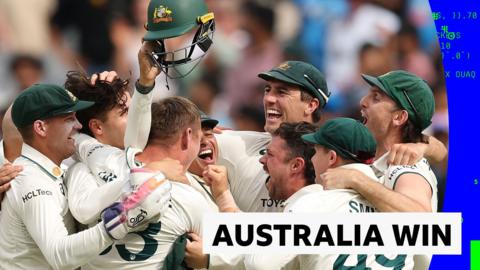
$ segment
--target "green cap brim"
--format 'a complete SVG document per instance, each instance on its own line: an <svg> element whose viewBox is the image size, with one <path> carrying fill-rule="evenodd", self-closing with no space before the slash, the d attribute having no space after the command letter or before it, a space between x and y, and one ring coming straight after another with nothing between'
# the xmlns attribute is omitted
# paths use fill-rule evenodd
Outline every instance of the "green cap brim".
<svg viewBox="0 0 480 270"><path fill-rule="evenodd" d="M372 86L376 86L386 93L387 95L392 96L392 95L388 89L382 84L378 78L369 75L363 74L362 73L362 78L369 84Z"/></svg>
<svg viewBox="0 0 480 270"><path fill-rule="evenodd" d="M308 133L310 134L306 134L301 136L302 140L303 140L309 143L318 144L318 143L314 135L316 134L314 133Z"/></svg>
<svg viewBox="0 0 480 270"><path fill-rule="evenodd" d="M277 71L273 70L273 71L259 73L258 76L260 78L268 81L273 79L288 83L296 85L301 87L304 86L300 84L294 80L288 77Z"/></svg>
<svg viewBox="0 0 480 270"><path fill-rule="evenodd" d="M76 104L66 109L64 109L52 112L50 116L49 114L49 117L57 116L58 115L70 113L79 111L85 109L94 105L96 103L89 101L87 101L79 100Z"/></svg>
<svg viewBox="0 0 480 270"><path fill-rule="evenodd" d="M171 38L183 35L195 27L195 24L188 24L190 25L186 25L168 29L169 30L148 31L148 29L143 39L146 41L151 41L165 39Z"/></svg>
<svg viewBox="0 0 480 270"><path fill-rule="evenodd" d="M333 144L332 144L326 139L322 136L314 136L318 133L309 133L311 134L302 135L302 139L307 142L322 146L335 151L335 152L343 158L350 159L352 159L351 155L346 152L342 149Z"/></svg>

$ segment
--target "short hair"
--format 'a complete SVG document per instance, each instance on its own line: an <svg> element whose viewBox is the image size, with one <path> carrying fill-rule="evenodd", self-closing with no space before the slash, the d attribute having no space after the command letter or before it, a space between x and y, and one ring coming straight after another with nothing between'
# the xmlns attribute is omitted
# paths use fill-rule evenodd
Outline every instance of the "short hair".
<svg viewBox="0 0 480 270"><path fill-rule="evenodd" d="M171 145L178 139L181 132L188 127L190 127L195 131L201 127L200 122L200 114L199 110L195 104L186 98L176 96L165 98L158 102L152 104L151 110L152 116L151 127L148 140L148 144L158 144L166 146Z"/></svg>
<svg viewBox="0 0 480 270"><path fill-rule="evenodd" d="M81 100L92 101L96 103L88 108L77 112L76 114L77 118L82 125L81 132L93 136L93 135L89 127L89 121L94 118L104 121L106 120L106 114L117 106L120 106L123 110L127 110L127 100L125 94L130 91L128 84L130 83L128 79L115 78L112 82L100 81L98 79L95 85L90 84L90 78L85 73L78 71L69 71L67 74L67 79L64 87Z"/></svg>
<svg viewBox="0 0 480 270"><path fill-rule="evenodd" d="M315 132L316 126L310 123L306 122L300 122L298 123L283 123L277 128L273 134L273 136L277 136L281 138L285 141L288 148L289 155L288 158L291 159L298 157L304 159L305 165L304 176L308 184L315 184L315 171L311 159L315 153L315 149L313 145L309 143L304 141L301 137L303 135Z"/></svg>
<svg viewBox="0 0 480 270"><path fill-rule="evenodd" d="M17 127L17 128L19 132L22 137L23 141L27 143L30 143L33 138L34 134L33 127L33 123L23 127Z"/></svg>
<svg viewBox="0 0 480 270"><path fill-rule="evenodd" d="M320 101L319 100L319 105L314 111L312 114L312 117L313 123L317 124L321 119L322 108L320 104L322 102ZM314 97L304 89L300 88L301 97L301 101L306 102L310 102L316 97Z"/></svg>

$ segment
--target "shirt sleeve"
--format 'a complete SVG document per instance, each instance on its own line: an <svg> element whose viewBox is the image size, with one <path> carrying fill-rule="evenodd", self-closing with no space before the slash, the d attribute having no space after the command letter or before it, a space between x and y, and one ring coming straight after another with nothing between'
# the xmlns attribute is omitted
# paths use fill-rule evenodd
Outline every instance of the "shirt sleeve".
<svg viewBox="0 0 480 270"><path fill-rule="evenodd" d="M414 165L389 166L387 171L385 175L385 185L390 188L394 190L396 184L399 177L405 174L415 174L419 175L425 179L433 190L434 190L436 184L431 178L431 170L426 159L422 159Z"/></svg>
<svg viewBox="0 0 480 270"><path fill-rule="evenodd" d="M124 187L128 182L127 178L109 182L103 184L99 184L86 165L82 163L77 163L68 169L67 176L68 201L70 210L75 219L81 223L87 225L92 223L98 219L102 211L120 198L123 193Z"/></svg>
<svg viewBox="0 0 480 270"><path fill-rule="evenodd" d="M75 139L76 151L75 155L77 160L87 165L93 175L97 176L107 182L113 181L117 179L128 179L129 170L138 166L135 162L135 155L141 150L133 148L128 148L124 150L111 146L102 144L95 139L85 134L76 134Z"/></svg>
<svg viewBox="0 0 480 270"><path fill-rule="evenodd" d="M76 234L69 235L63 220L60 207L53 191L39 185L21 185L19 188L20 194L24 196L33 190L37 196L33 196L27 200L20 200L16 202L19 204L19 214L24 222L27 230L43 254L50 265L55 269L71 269L83 265L96 256L113 242L105 231L103 223L100 223L89 229Z"/></svg>
<svg viewBox="0 0 480 270"><path fill-rule="evenodd" d="M230 160L234 160L239 157L239 152L242 155L257 155L259 150L266 147L266 146L272 138L268 133L264 132L242 131L224 131L223 133L216 136L220 151L219 156L226 159Z"/></svg>
<svg viewBox="0 0 480 270"><path fill-rule="evenodd" d="M245 180L245 176L250 174L250 170L244 171L242 167L252 158L256 158L255 162L257 162L260 157L259 151L266 147L270 139L269 135L265 133L255 132L226 131L221 134L216 136L219 150L218 164L225 166L228 172L228 178L232 193L236 193L237 189L241 186L247 185L247 183L240 183L240 181ZM259 162L258 168L262 168Z"/></svg>
<svg viewBox="0 0 480 270"><path fill-rule="evenodd" d="M142 94L136 90L135 90L129 109L127 121L127 125L125 133L124 142L125 149L129 147L140 149L144 149L147 143L150 130L151 122L151 107L153 96L153 90L148 94Z"/></svg>

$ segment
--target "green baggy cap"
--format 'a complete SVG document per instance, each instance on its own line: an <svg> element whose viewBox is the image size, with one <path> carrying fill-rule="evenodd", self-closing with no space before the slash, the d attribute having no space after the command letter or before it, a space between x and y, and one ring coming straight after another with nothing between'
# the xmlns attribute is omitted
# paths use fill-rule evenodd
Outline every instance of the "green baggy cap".
<svg viewBox="0 0 480 270"><path fill-rule="evenodd" d="M328 101L330 95L324 75L316 68L312 65L301 61L287 61L269 71L258 74L258 77L268 81L274 79L298 86L316 98L320 101L320 107L323 108Z"/></svg>
<svg viewBox="0 0 480 270"><path fill-rule="evenodd" d="M417 76L408 72L401 70L395 70L377 77L362 74L363 79L372 86L376 86L386 93L391 98L395 101L397 105L408 112L409 117L416 126L422 130L423 130L429 126L434 113L435 104L434 99L433 92L425 81Z"/></svg>
<svg viewBox="0 0 480 270"><path fill-rule="evenodd" d="M60 115L78 111L92 106L94 102L80 100L67 90L61 86L50 84L34 84L22 92L15 100L12 107L12 119L17 128L21 128L30 125L36 120L45 119Z"/></svg>
<svg viewBox="0 0 480 270"><path fill-rule="evenodd" d="M327 121L315 132L301 136L304 141L321 145L329 149L333 150L344 159L357 161L358 162L368 164L372 163L376 152L376 142L370 131L360 122L350 118L335 118Z"/></svg>
<svg viewBox="0 0 480 270"><path fill-rule="evenodd" d="M146 30L147 31L143 39L148 41L165 39L179 36L184 34L196 27L200 25L200 17L208 13L207 6L203 0L151 0L148 7Z"/></svg>

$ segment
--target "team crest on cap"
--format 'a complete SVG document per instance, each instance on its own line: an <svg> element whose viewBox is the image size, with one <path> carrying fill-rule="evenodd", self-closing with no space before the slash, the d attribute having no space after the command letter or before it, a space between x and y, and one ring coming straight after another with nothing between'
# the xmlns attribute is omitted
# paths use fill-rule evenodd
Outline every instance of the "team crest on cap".
<svg viewBox="0 0 480 270"><path fill-rule="evenodd" d="M69 91L65 89L65 90L73 102L75 102L79 99Z"/></svg>
<svg viewBox="0 0 480 270"><path fill-rule="evenodd" d="M172 16L171 18L172 13L172 9L171 11L168 7L161 5L160 6L154 9L153 19L153 23L168 22L174 21L173 20Z"/></svg>
<svg viewBox="0 0 480 270"><path fill-rule="evenodd" d="M289 69L290 67L290 65L286 62L282 63L277 67L277 68L285 71Z"/></svg>

